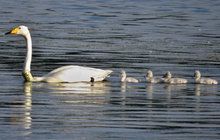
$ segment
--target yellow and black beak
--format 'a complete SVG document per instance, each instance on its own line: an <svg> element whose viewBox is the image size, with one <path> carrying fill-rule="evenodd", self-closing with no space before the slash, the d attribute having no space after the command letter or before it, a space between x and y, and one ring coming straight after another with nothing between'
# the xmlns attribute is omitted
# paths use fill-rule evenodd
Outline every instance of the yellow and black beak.
<svg viewBox="0 0 220 140"><path fill-rule="evenodd" d="M15 27L17 28L14 28L10 31L5 33L5 35L12 34L17 34L19 30L19 27Z"/></svg>
<svg viewBox="0 0 220 140"><path fill-rule="evenodd" d="M11 34L11 31L7 32L6 31L5 35Z"/></svg>

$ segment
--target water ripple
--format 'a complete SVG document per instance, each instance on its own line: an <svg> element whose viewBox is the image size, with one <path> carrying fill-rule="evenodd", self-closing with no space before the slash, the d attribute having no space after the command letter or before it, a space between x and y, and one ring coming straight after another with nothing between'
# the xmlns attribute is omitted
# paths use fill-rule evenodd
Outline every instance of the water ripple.
<svg viewBox="0 0 220 140"><path fill-rule="evenodd" d="M20 37L4 36L0 37L1 50L0 55L0 84L1 94L0 103L0 138L15 139L161 139L166 140L205 139L219 139L220 115L220 109L219 86L213 85L193 85L193 78L194 70L199 69L204 76L216 78L220 82L219 63L220 58L219 39L219 1L145 1L141 0L133 1L72 1L66 0L60 1L56 0L50 1L15 1L0 1L0 13L1 19L0 36L16 25L27 25L31 31L33 42L33 56L32 67L33 75L40 76L60 66L72 64L114 70L112 76L106 82L93 84L89 83L77 84L57 83L53 84L43 83L24 83L21 74L26 52L24 39ZM153 69L155 76L161 76L168 70L172 72L174 76L187 78L190 84L184 85L146 84L144 77L147 69ZM135 84L130 83L124 84L119 82L120 69L125 69L128 75L138 78L142 82Z"/></svg>

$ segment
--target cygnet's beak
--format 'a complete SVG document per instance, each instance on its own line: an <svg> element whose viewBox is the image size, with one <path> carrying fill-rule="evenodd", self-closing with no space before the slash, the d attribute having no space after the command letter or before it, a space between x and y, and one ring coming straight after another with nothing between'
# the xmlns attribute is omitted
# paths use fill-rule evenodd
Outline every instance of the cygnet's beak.
<svg viewBox="0 0 220 140"><path fill-rule="evenodd" d="M194 77L198 76L196 75L198 74L194 73Z"/></svg>
<svg viewBox="0 0 220 140"><path fill-rule="evenodd" d="M165 74L161 77L164 78L168 77L167 76L167 74Z"/></svg>

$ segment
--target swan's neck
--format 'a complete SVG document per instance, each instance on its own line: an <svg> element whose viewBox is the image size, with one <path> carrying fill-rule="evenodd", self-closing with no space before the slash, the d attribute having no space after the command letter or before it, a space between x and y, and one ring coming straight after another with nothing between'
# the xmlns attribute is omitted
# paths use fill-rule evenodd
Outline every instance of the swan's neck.
<svg viewBox="0 0 220 140"><path fill-rule="evenodd" d="M25 81L30 82L31 82L35 81L33 76L32 75L30 71L23 71L22 74L25 80Z"/></svg>
<svg viewBox="0 0 220 140"><path fill-rule="evenodd" d="M34 79L31 73L31 68L32 52L32 42L30 33L29 33L24 36L26 41L27 52L25 61L23 71L23 73L22 73L25 80L26 81L34 81Z"/></svg>
<svg viewBox="0 0 220 140"><path fill-rule="evenodd" d="M31 71L31 67L32 53L32 41L30 33L26 34L28 35L25 35L26 42L27 52L25 61L23 71Z"/></svg>
<svg viewBox="0 0 220 140"><path fill-rule="evenodd" d="M44 81L44 77L33 77L30 71L23 71L23 73L22 74L26 82L37 82Z"/></svg>

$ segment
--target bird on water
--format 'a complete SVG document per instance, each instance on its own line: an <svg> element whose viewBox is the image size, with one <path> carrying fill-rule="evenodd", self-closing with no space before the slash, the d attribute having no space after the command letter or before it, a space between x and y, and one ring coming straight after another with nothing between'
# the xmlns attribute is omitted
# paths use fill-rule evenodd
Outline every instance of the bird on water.
<svg viewBox="0 0 220 140"><path fill-rule="evenodd" d="M163 77L164 81L164 83L171 84L186 84L188 82L187 79L181 78L172 78L172 75L170 71L169 71L165 73Z"/></svg>
<svg viewBox="0 0 220 140"><path fill-rule="evenodd" d="M218 84L218 81L214 79L201 77L201 75L200 71L196 70L194 74L195 82L197 84Z"/></svg>
<svg viewBox="0 0 220 140"><path fill-rule="evenodd" d="M34 77L31 72L32 51L32 42L31 35L29 31L28 27L22 25L17 27L16 27L9 31L10 32L5 33L5 35L10 34L16 35L20 35L24 37L26 42L26 46L27 50L26 57L22 73L25 80L25 81L32 82L80 82L96 82L105 80L112 72L111 70L105 70L88 67L86 67L74 65L63 66L54 70L47 74L41 77Z"/></svg>
<svg viewBox="0 0 220 140"><path fill-rule="evenodd" d="M163 83L163 78L158 77L154 77L153 72L151 70L147 70L146 77L146 81L149 83Z"/></svg>
<svg viewBox="0 0 220 140"><path fill-rule="evenodd" d="M127 75L125 71L126 70L121 70L121 82L128 82L133 83L137 83L140 81L138 79L131 77L127 77Z"/></svg>

